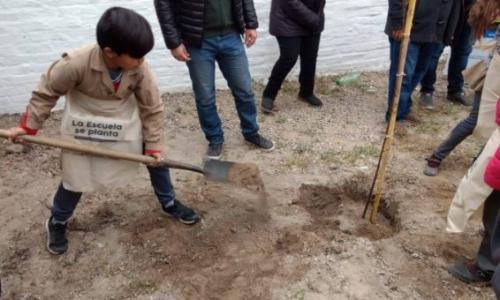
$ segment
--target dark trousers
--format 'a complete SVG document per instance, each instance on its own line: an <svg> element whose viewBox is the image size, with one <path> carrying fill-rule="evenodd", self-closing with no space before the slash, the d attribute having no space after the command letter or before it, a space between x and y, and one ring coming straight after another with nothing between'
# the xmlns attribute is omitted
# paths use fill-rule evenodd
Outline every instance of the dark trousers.
<svg viewBox="0 0 500 300"><path fill-rule="evenodd" d="M296 37L277 37L280 50L280 56L273 68L268 82L262 96L274 99L277 95L285 78L294 66L299 56L300 56L300 71L299 78L300 88L299 95L305 97L313 95L315 78L317 56L319 48L320 38L320 34L312 36Z"/></svg>
<svg viewBox="0 0 500 300"><path fill-rule="evenodd" d="M434 150L433 155L442 160L448 156L451 151L470 135L472 134L475 128L477 123L480 104L481 96L481 92L475 92L474 99L472 109L468 117L459 122L450 133L446 140L441 143L438 148Z"/></svg>
<svg viewBox="0 0 500 300"><path fill-rule="evenodd" d="M404 74L403 78L397 115L397 121L404 121L411 111L412 102L411 95L413 91L418 84L420 82L429 66L432 54L435 53L440 45L439 43L425 43L409 42L407 56L404 68ZM389 73L388 96L388 108L386 114L386 120L389 119L397 76L399 61L400 48L401 42L393 39L389 37L390 47L390 60L391 60Z"/></svg>
<svg viewBox="0 0 500 300"><path fill-rule="evenodd" d="M467 22L464 22L463 28L460 34L453 43L451 47L451 53L448 70L448 87L447 89L449 94L463 92L464 80L462 72L466 68L469 56L472 51L473 45L472 30L470 26ZM434 85L436 81L436 73L440 57L444 49L444 44L432 55L430 66L421 81L421 92L430 93L434 93Z"/></svg>
<svg viewBox="0 0 500 300"><path fill-rule="evenodd" d="M500 229L500 191L494 190L486 200L484 205L483 220L485 234L481 243L476 259L479 268L486 272L493 272L492 286L498 298L500 298Z"/></svg>
<svg viewBox="0 0 500 300"><path fill-rule="evenodd" d="M55 195L52 210L52 216L56 221L66 222L72 215L81 197L82 193L80 192L75 192L65 189L61 183ZM169 169L148 167L151 183L155 193L161 205L168 206L175 200L175 192L171 180Z"/></svg>

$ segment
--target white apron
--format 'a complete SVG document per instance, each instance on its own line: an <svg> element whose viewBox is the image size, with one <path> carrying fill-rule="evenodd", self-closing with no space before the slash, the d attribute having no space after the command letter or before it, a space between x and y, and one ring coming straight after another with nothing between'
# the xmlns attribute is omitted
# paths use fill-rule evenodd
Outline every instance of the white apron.
<svg viewBox="0 0 500 300"><path fill-rule="evenodd" d="M493 189L484 182L484 175L485 169L488 163L493 156L500 144L500 130L496 122L496 109L497 101L500 97L500 56L496 51L489 66L485 82L483 88L478 118L478 122L474 131L474 135L482 140L488 139L485 147L477 159L467 172L461 181L458 187L449 209L447 221L447 231L452 232L463 232L467 222L475 211L482 205Z"/></svg>
<svg viewBox="0 0 500 300"><path fill-rule="evenodd" d="M496 51L490 63L483 88L477 124L473 134L483 140L487 140L490 136L497 126L496 121L496 107L497 101L500 97L500 56Z"/></svg>
<svg viewBox="0 0 500 300"><path fill-rule="evenodd" d="M469 219L473 214L483 203L493 190L493 189L484 182L484 175L485 169L490 160L494 155L500 144L500 130L498 127L493 133L479 156L474 163L469 169L461 181L458 187L448 212L447 225L446 231L451 232L463 232Z"/></svg>
<svg viewBox="0 0 500 300"><path fill-rule="evenodd" d="M125 100L109 100L95 99L76 90L71 90L66 97L66 102L61 127L61 134L64 139L81 144L93 145L114 150L139 154L143 152L142 126L139 116L138 107L135 97L132 96ZM139 163L98 157L62 150L62 179L64 188L76 192L88 192L106 187L127 184L138 172Z"/></svg>

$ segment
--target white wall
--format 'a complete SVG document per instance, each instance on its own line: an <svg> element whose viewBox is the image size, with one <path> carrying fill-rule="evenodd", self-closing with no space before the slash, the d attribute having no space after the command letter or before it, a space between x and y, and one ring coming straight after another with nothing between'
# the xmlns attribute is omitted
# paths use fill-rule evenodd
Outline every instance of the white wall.
<svg viewBox="0 0 500 300"><path fill-rule="evenodd" d="M70 0L66 1L54 0L0 0L0 113L16 112L23 111L30 96L31 89L35 86L42 72L64 51L90 43L95 40L94 32L97 21L104 10L111 6L124 6L134 9L148 18L152 24L156 38L155 49L147 56L158 78L161 91L190 90L190 83L186 67L181 63L176 62L166 51L155 14L152 0L119 1L115 0ZM369 70L380 69L388 64L388 42L383 32L387 9L387 0L327 0L325 31L322 38L317 71L322 74L329 74L355 70ZM256 80L265 81L278 55L277 43L274 38L267 34L270 0L254 0L260 23L258 43L248 51L252 74Z"/></svg>

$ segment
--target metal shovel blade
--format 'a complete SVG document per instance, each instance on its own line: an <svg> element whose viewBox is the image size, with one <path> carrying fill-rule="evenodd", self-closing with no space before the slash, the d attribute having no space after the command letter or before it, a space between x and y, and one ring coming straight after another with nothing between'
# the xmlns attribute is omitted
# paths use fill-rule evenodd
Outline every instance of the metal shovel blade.
<svg viewBox="0 0 500 300"><path fill-rule="evenodd" d="M205 177L209 180L221 182L228 182L240 185L249 186L262 185L262 181L260 177L260 173L258 168L255 164L245 163L237 163L228 161L212 160L205 160L203 167Z"/></svg>

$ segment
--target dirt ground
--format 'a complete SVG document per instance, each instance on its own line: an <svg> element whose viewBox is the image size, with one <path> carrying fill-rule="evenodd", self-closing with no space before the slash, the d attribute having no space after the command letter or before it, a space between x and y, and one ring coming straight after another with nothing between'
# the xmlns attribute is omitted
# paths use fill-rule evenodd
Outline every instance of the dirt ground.
<svg viewBox="0 0 500 300"><path fill-rule="evenodd" d="M358 84L345 87L336 85L334 76L318 78L317 93L326 103L322 109L311 108L296 100L297 84L292 82L285 85L277 101L279 111L271 116L258 114L262 132L271 137L278 147L271 153L262 152L245 143L239 132L239 124L230 92L218 91L219 109L224 122L226 144L222 159L258 164L266 190L208 182L194 172L172 171L178 198L197 209L203 217L202 223L189 227L167 218L161 214L144 167L137 180L125 187L110 187L105 191L85 194L69 226L70 249L65 255L52 256L45 249L46 241L44 223L48 216L53 194L60 181L59 150L36 146L26 149L0 140L0 274L3 292L2 299L358 299L493 299L491 288L466 285L450 277L446 270L449 263L473 259L479 243L479 218L475 218L465 234L449 234L444 231L447 210L457 185L480 146L473 138L468 139L445 160L440 175L432 179L423 175L424 159L458 121L467 115L468 109L445 101L445 84L441 78L436 96L436 110L428 112L413 106L423 121L407 125L407 133L396 137L393 156L388 171L382 210L375 226L360 218L375 170L379 149L383 141L386 82L385 73L365 73ZM198 124L192 94L164 94L167 117L165 123L170 158L200 164L206 144ZM55 112L39 135L52 136L57 134L61 113ZM0 115L0 129L17 125L20 115ZM261 94L262 85L255 83L256 96Z"/></svg>

